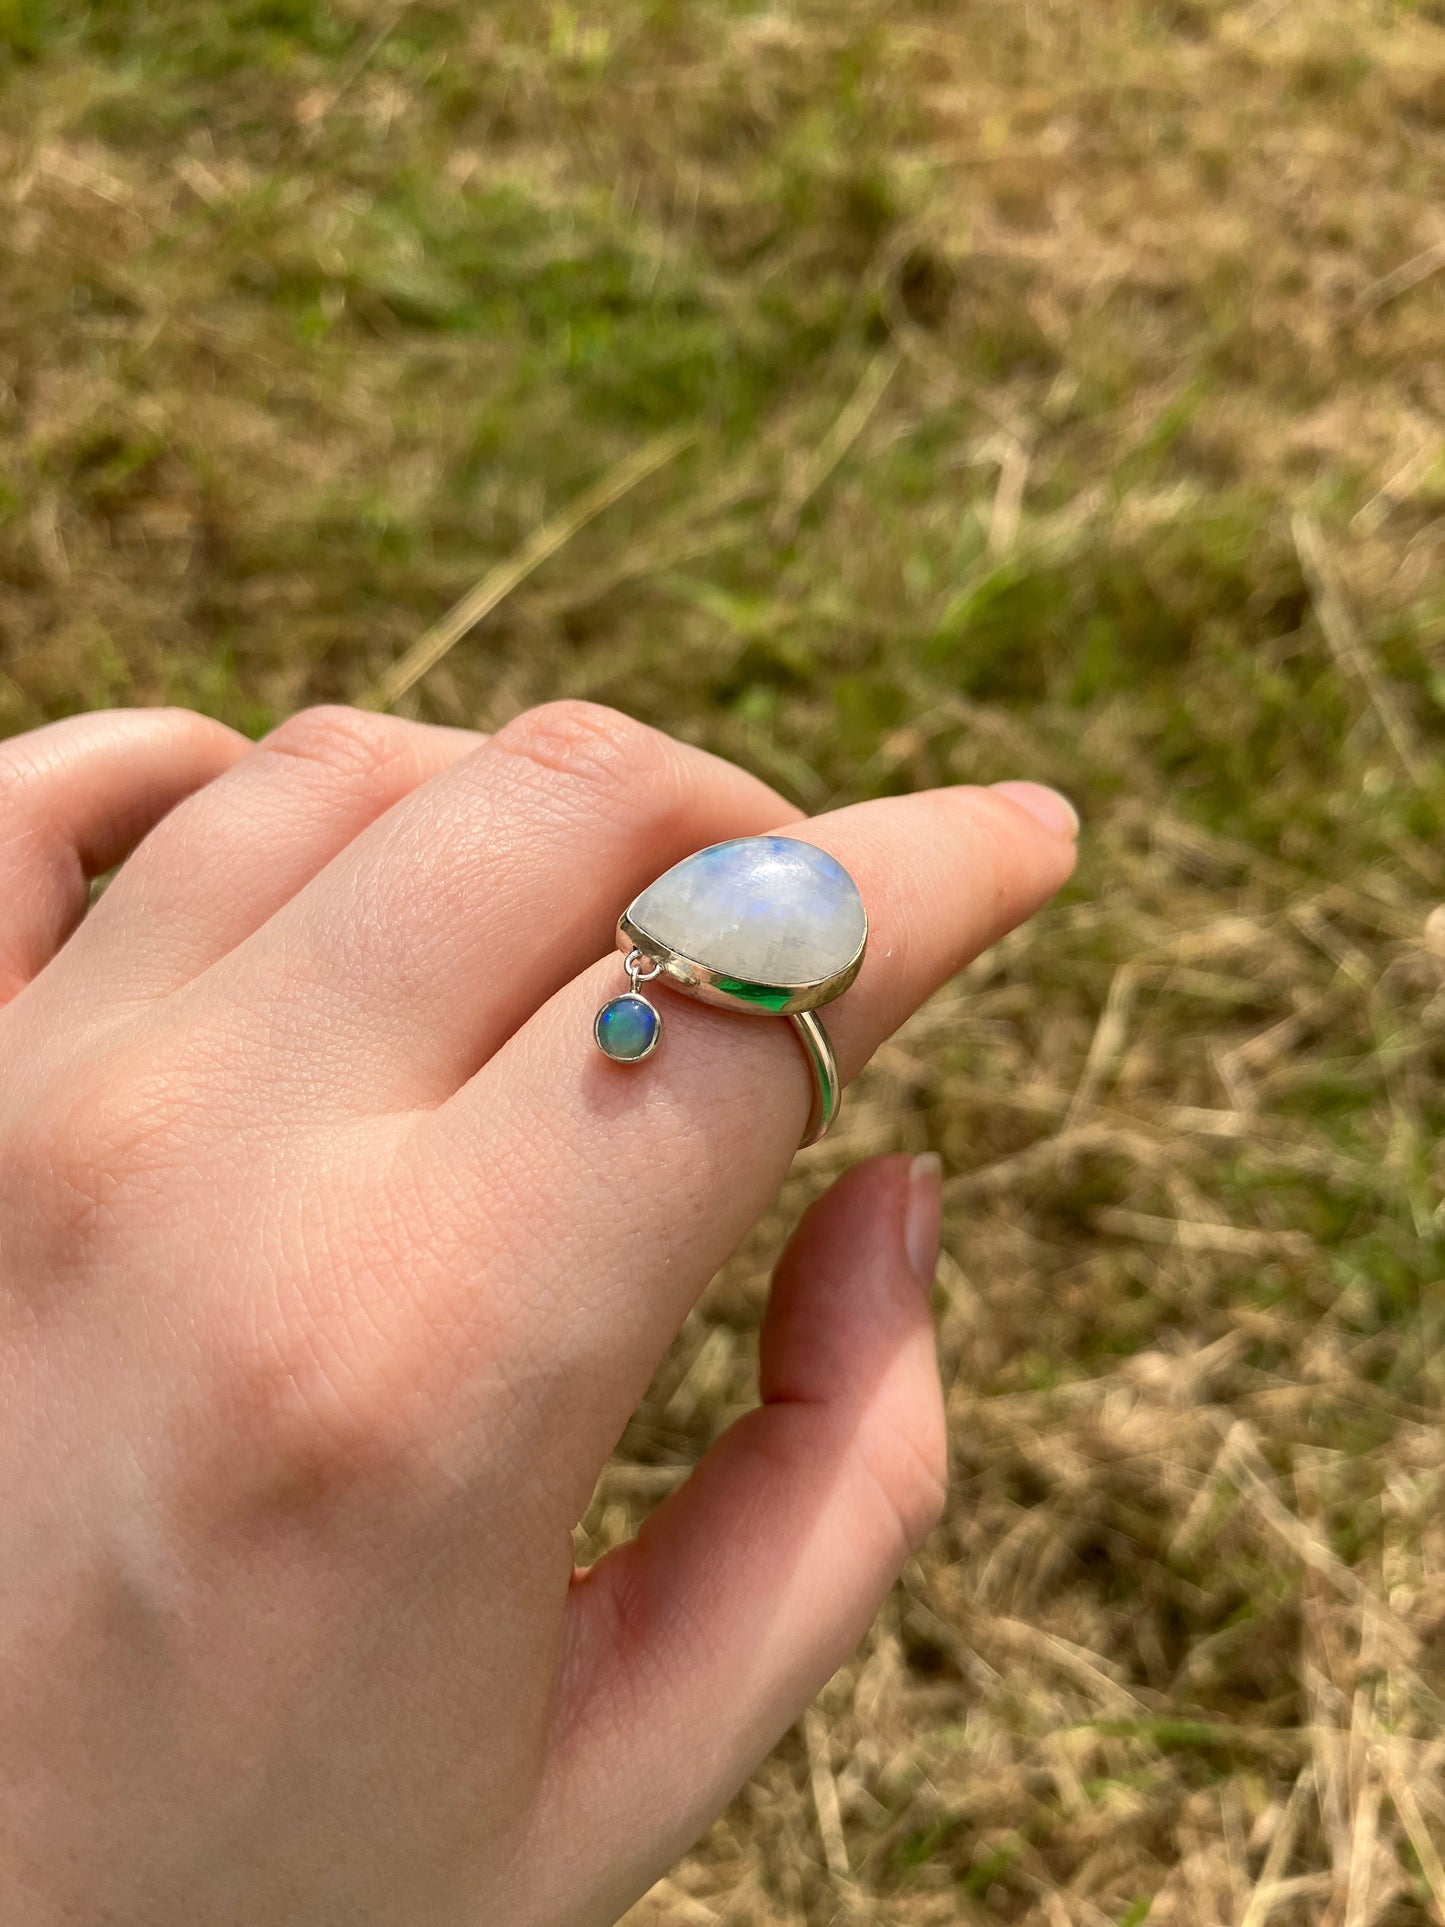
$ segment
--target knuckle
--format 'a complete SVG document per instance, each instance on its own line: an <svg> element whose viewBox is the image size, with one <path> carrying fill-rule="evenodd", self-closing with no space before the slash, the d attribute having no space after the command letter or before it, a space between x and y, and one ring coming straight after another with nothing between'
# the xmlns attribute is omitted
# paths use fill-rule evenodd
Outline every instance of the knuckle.
<svg viewBox="0 0 1445 1927"><path fill-rule="evenodd" d="M199 738L213 735L224 728L208 715L182 704L167 704L158 706L151 712L158 724L162 724L177 736L195 735Z"/></svg>
<svg viewBox="0 0 1445 1927"><path fill-rule="evenodd" d="M317 705L287 718L257 746L259 752L318 768L322 773L351 779L372 777L392 761L398 751L392 731L383 717L341 705Z"/></svg>
<svg viewBox="0 0 1445 1927"><path fill-rule="evenodd" d="M172 1162L183 1130L189 1098L171 1066L160 1061L153 1068L113 1061L102 1068L73 1074L57 1138L63 1168L78 1174L104 1174L117 1183Z"/></svg>
<svg viewBox="0 0 1445 1927"><path fill-rule="evenodd" d="M39 1279L72 1280L84 1266L104 1228L115 1221L123 1200L157 1182L183 1159L187 1105L185 1094L164 1071L110 1062L93 1069L77 1068L6 1126L0 1166L0 1212L7 1223L27 1226L45 1261L26 1269Z"/></svg>
<svg viewBox="0 0 1445 1927"><path fill-rule="evenodd" d="M587 701L567 699L544 704L513 719L493 737L493 746L530 766L555 788L557 779L585 790L592 806L642 801L667 780L673 765L672 745L664 734L614 709Z"/></svg>
<svg viewBox="0 0 1445 1927"><path fill-rule="evenodd" d="M227 766L252 745L236 731L215 718L181 705L167 705L150 712L155 729L165 732L167 751L203 755L217 771Z"/></svg>
<svg viewBox="0 0 1445 1927"><path fill-rule="evenodd" d="M215 1371L217 1387L213 1402L221 1421L213 1434L223 1442L224 1462L221 1487L230 1500L220 1510L251 1528L258 1521L280 1526L321 1524L356 1494L414 1496L435 1486L441 1473L420 1414L417 1389L355 1354L342 1333L313 1325L260 1335L230 1349ZM216 1482L206 1478L207 1503L215 1506Z"/></svg>

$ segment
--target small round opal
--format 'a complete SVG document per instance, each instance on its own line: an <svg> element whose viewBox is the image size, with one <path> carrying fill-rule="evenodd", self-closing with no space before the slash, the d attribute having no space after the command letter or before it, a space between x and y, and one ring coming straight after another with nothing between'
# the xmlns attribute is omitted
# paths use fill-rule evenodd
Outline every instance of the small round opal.
<svg viewBox="0 0 1445 1927"><path fill-rule="evenodd" d="M599 1010L594 1025L594 1033L599 1047L608 1057L620 1062L635 1062L647 1056L656 1045L660 1035L661 1021L659 1014L647 999L636 993L625 993L612 999Z"/></svg>

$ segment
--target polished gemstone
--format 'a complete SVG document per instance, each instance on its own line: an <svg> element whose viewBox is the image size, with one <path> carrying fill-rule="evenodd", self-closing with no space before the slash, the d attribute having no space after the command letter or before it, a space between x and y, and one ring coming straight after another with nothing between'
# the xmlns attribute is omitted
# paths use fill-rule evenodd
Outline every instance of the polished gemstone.
<svg viewBox="0 0 1445 1927"><path fill-rule="evenodd" d="M866 914L855 884L838 860L808 843L782 836L761 836L719 843L681 861L656 881L630 906L629 919L640 933L693 962L747 985L783 987L819 983L844 970L857 958L866 934Z"/></svg>
<svg viewBox="0 0 1445 1927"><path fill-rule="evenodd" d="M647 999L636 993L625 993L612 999L599 1010L594 1025L595 1040L606 1055L618 1062L635 1062L647 1056L658 1042L661 1026L659 1014Z"/></svg>

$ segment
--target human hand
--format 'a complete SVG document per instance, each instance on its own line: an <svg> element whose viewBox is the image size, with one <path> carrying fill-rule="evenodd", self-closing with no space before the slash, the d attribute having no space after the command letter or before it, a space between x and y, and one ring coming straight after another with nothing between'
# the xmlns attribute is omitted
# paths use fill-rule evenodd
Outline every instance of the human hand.
<svg viewBox="0 0 1445 1927"><path fill-rule="evenodd" d="M762 1335L762 1406L731 1429L631 1544L574 1576L569 1532L687 1309L779 1187L809 1108L808 1072L788 1028L664 997L667 1047L640 1072L603 1061L591 1042L593 1012L620 985L613 922L640 887L699 845L783 826L837 854L859 884L873 930L861 976L828 1016L845 1077L940 983L1047 899L1073 867L1065 805L1029 784L871 801L805 822L751 776L605 710L567 703L526 713L489 739L339 710L300 714L258 747L177 711L81 717L0 746L0 1122L0 1915L15 1927L452 1927L585 1927L610 1922L691 1842L853 1646L941 1503L946 1449L928 1302L940 1210L935 1172L889 1156L857 1167L806 1215L779 1265ZM86 879L139 845L85 920Z"/></svg>

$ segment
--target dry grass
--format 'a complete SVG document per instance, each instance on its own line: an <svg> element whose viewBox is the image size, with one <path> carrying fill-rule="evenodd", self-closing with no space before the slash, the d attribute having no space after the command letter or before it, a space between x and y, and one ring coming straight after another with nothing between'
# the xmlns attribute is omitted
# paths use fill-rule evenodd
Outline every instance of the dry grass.
<svg viewBox="0 0 1445 1927"><path fill-rule="evenodd" d="M1082 873L1061 906L977 965L878 1057L846 1119L689 1323L597 1498L591 1542L624 1534L751 1396L751 1344L769 1251L803 1194L866 1149L938 1146L952 1175L939 1335L955 1428L954 1503L861 1653L635 1923L811 1923L1400 1927L1445 1919L1445 1435L1442 1431L1445 562L1444 19L1438 1L812 0L622 0L610 7L274 0L220 6L6 0L0 165L0 729L102 701L182 697L255 728L307 698L395 690L413 713L486 723L557 691L610 699L749 763L807 805L964 776L1040 775L1072 790L1087 821ZM484 578L490 612L422 674L391 673L415 639ZM579 493L675 431L670 460L591 519L566 518Z"/></svg>

